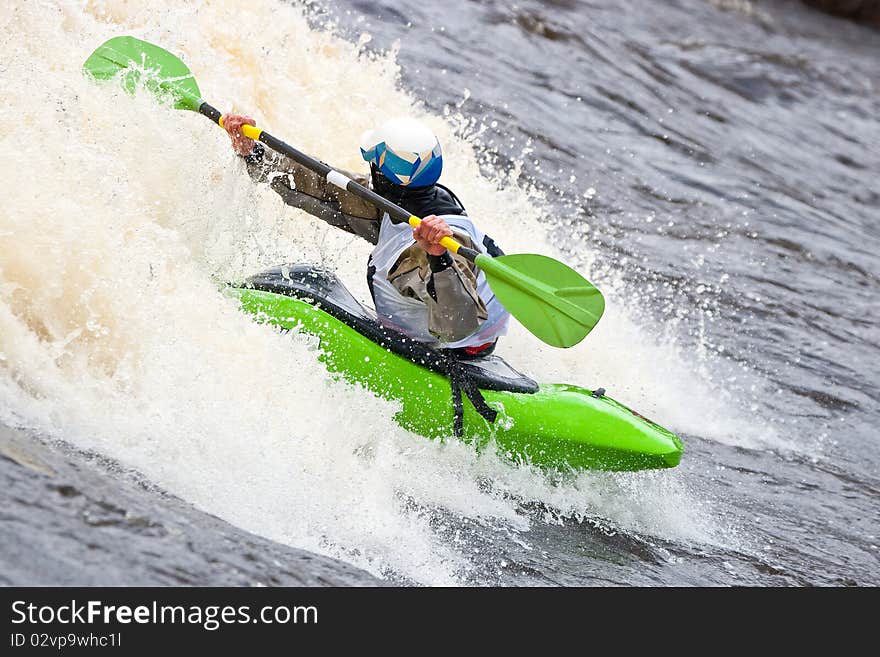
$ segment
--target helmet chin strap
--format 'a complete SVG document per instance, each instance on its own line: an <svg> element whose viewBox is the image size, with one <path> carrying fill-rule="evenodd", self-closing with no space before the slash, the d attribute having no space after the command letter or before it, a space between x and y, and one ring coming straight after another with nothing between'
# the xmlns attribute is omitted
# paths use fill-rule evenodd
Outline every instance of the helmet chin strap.
<svg viewBox="0 0 880 657"><path fill-rule="evenodd" d="M375 164L370 163L371 175L374 191L387 198L413 198L431 192L435 184L421 187L410 187L395 184L379 171Z"/></svg>
<svg viewBox="0 0 880 657"><path fill-rule="evenodd" d="M375 193L392 202L401 206L409 212L417 216L422 217L433 214L440 215L450 214L455 215L465 214L465 210L455 195L438 183L422 187L407 187L394 184L378 170L375 164L371 164L371 176L373 189Z"/></svg>

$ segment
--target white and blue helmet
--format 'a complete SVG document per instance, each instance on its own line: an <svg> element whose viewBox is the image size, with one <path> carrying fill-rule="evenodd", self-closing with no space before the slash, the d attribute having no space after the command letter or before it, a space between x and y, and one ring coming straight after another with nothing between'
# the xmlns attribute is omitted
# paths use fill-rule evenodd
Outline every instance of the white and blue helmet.
<svg viewBox="0 0 880 657"><path fill-rule="evenodd" d="M361 152L364 160L370 163L389 180L396 185L415 187L425 187L436 183L442 171L442 152L436 136L427 126L412 118L395 118L389 120L374 130L366 132L361 138Z"/></svg>

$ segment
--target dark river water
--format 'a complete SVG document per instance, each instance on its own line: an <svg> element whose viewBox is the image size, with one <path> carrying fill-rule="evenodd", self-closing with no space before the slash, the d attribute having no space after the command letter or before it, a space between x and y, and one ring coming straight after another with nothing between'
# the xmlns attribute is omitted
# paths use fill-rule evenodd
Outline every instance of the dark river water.
<svg viewBox="0 0 880 657"><path fill-rule="evenodd" d="M315 13L319 22L330 16L350 39L368 31L371 49L386 51L398 41L402 84L435 113L451 109L473 119L488 169L522 166L521 181L547 193L546 219L557 243L575 257L584 244L600 258L594 266L618 273L648 333L669 330L679 348L714 351L713 382L741 404L757 430L772 426L777 439L765 445L684 435L687 451L681 467L690 488L708 499L739 536L736 550L678 543L617 530L600 520L533 524L528 551L483 529L474 534L475 582L511 584L654 584L843 585L880 583L880 450L877 422L880 417L880 266L877 209L880 198L880 31L818 14L797 2L668 1L626 0L615 2L554 1L417 3L411 4L349 1Z"/></svg>

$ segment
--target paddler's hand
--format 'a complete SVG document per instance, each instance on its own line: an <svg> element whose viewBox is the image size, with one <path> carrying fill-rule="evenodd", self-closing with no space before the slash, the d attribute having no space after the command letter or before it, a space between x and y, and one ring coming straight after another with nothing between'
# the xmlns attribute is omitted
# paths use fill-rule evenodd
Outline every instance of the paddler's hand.
<svg viewBox="0 0 880 657"><path fill-rule="evenodd" d="M438 243L445 237L452 237L453 233L447 223L441 218L435 215L431 215L424 218L418 227L413 228L413 236L421 248L426 251L429 255L436 256L443 255L447 249Z"/></svg>
<svg viewBox="0 0 880 657"><path fill-rule="evenodd" d="M244 136L241 132L242 126L246 124L256 126L256 122L253 118L241 115L233 114L225 114L222 118L222 125L229 135L232 141L232 146L237 154L244 157L250 154L255 144L254 140Z"/></svg>

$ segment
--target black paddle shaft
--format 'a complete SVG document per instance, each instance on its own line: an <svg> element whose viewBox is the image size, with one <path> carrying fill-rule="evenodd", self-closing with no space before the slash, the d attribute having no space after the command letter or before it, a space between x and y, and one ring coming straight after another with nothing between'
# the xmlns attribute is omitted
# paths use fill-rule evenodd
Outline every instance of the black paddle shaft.
<svg viewBox="0 0 880 657"><path fill-rule="evenodd" d="M300 151L286 143L261 130L258 140L273 150L289 157L295 161L325 178L332 184L340 187L344 181L344 189L357 196L369 202L381 210L388 213L395 223L408 222L412 215L404 209L340 173L328 165ZM204 101L199 108L199 112L219 125L223 114ZM476 250L460 245L456 253L473 262L480 253Z"/></svg>

